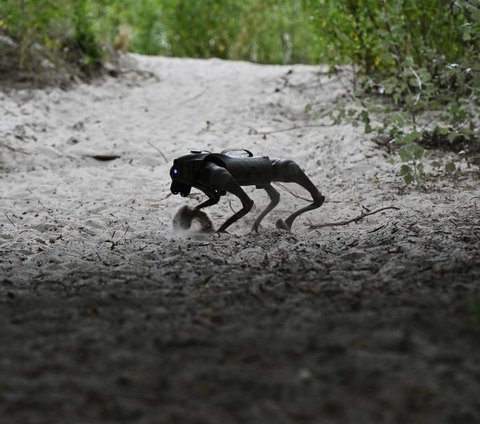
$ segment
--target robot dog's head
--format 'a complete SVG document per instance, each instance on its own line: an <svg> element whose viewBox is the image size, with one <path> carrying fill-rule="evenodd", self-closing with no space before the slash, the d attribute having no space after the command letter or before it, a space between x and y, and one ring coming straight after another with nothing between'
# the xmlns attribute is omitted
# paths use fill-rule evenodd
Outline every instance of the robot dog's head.
<svg viewBox="0 0 480 424"><path fill-rule="evenodd" d="M192 154L186 155L174 160L172 168L170 170L170 175L172 179L171 192L174 194L180 194L185 197L189 195L192 187L194 185L195 179L199 171L203 164L203 159L209 154L205 152L192 152Z"/></svg>

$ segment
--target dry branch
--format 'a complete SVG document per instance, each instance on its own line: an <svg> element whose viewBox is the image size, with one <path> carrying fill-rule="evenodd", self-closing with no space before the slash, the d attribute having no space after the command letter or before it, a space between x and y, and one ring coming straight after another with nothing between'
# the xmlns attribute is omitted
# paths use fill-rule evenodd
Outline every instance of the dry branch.
<svg viewBox="0 0 480 424"><path fill-rule="evenodd" d="M348 220L331 223L315 224L307 224L307 225L311 231L312 231L319 228L337 226L341 226L348 225L351 223L357 222L363 219L368 216L378 213L382 211L391 209L394 210L400 210L400 208L392 206L388 206L388 207L381 208L371 212L364 213L358 216Z"/></svg>
<svg viewBox="0 0 480 424"><path fill-rule="evenodd" d="M146 142L152 147L158 152L159 152L161 156L162 156L166 163L168 163L168 160L164 153L157 147L152 143L148 141Z"/></svg>
<svg viewBox="0 0 480 424"><path fill-rule="evenodd" d="M16 228L16 226L4 210L4 213L9 222Z"/></svg>
<svg viewBox="0 0 480 424"><path fill-rule="evenodd" d="M310 124L308 125L297 125L290 127L276 130L266 131L259 131L254 128L250 128L248 134L249 135L258 135L265 136L277 133L279 133L291 131L308 128L321 128L333 126L330 124Z"/></svg>

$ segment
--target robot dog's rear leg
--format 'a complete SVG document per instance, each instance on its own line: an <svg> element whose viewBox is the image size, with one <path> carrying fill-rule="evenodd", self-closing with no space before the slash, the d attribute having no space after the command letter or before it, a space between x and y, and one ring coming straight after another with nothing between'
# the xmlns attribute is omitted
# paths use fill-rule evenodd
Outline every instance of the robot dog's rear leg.
<svg viewBox="0 0 480 424"><path fill-rule="evenodd" d="M276 224L277 228L290 231L293 221L300 215L308 211L319 208L325 202L325 197L323 196L312 182L295 162L288 160L273 161L274 169L276 173L275 178L276 181L287 182L293 182L298 184L305 188L310 194L313 200L312 204L306 206L293 213L284 221L279 219Z"/></svg>
<svg viewBox="0 0 480 424"><path fill-rule="evenodd" d="M280 199L280 195L270 183L266 185L260 185L255 187L259 189L264 189L267 193L269 195L270 201L269 205L263 210L256 220L251 230L257 232L261 222L267 214L273 210L278 204Z"/></svg>

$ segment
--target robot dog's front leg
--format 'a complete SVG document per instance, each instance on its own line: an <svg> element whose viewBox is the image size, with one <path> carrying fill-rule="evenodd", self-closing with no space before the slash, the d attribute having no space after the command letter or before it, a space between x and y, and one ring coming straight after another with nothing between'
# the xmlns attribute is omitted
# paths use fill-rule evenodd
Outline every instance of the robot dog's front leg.
<svg viewBox="0 0 480 424"><path fill-rule="evenodd" d="M254 203L226 169L213 163L207 163L201 174L202 180L208 182L207 186L216 191L230 192L239 198L242 204L242 208L224 222L216 232L224 232L232 224L248 213L252 208ZM212 198L200 205L202 207L217 203L219 200L213 201Z"/></svg>
<svg viewBox="0 0 480 424"><path fill-rule="evenodd" d="M199 204L194 207L190 207L186 205L180 208L175 215L173 219L173 226L177 229L188 230L191 226L193 221L197 221L201 226L201 230L205 232L213 231L213 224L208 215L201 210L202 208L216 204L220 198L220 194L212 188L208 187L201 183L196 183L195 187L203 192L208 196L207 200Z"/></svg>
<svg viewBox="0 0 480 424"><path fill-rule="evenodd" d="M197 210L214 205L218 203L220 199L220 194L215 190L211 187L205 186L203 184L199 184L195 186L195 187L202 191L204 193L208 196L207 200L195 206L194 209Z"/></svg>

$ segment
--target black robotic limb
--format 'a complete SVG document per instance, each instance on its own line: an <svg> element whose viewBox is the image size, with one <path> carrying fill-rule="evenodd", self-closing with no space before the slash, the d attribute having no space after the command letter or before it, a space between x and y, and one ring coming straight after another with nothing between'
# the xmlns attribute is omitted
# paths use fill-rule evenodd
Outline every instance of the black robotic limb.
<svg viewBox="0 0 480 424"><path fill-rule="evenodd" d="M273 160L274 179L275 181L291 183L297 183L308 191L312 197L313 202L309 205L306 206L291 214L285 221L281 219L277 220L276 224L277 228L290 231L293 221L300 215L308 211L319 208L324 203L325 198L302 170L298 164L290 160Z"/></svg>
<svg viewBox="0 0 480 424"><path fill-rule="evenodd" d="M261 213L256 220L252 228L252 231L258 232L259 227L261 222L267 214L273 210L278 204L280 199L280 195L270 183L266 185L259 185L255 187L258 189L264 189L267 193L270 199L270 203L268 205Z"/></svg>
<svg viewBox="0 0 480 424"><path fill-rule="evenodd" d="M248 213L252 208L254 203L230 173L224 168L213 163L208 163L205 169L208 183L213 188L219 191L232 193L239 198L242 204L242 208L224 222L216 232L225 232L228 227Z"/></svg>
<svg viewBox="0 0 480 424"><path fill-rule="evenodd" d="M199 185L195 188L197 188L206 194L208 198L207 200L195 206L194 209L197 210L214 205L218 203L220 199L220 195L217 191L212 188L203 186L204 185Z"/></svg>

